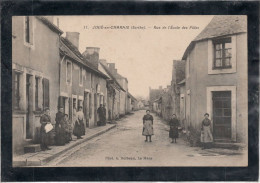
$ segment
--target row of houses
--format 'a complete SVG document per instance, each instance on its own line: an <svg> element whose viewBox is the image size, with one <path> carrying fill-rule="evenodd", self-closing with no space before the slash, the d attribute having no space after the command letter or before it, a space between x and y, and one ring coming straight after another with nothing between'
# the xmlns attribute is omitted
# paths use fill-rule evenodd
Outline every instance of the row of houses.
<svg viewBox="0 0 260 183"><path fill-rule="evenodd" d="M215 142L238 143L247 143L248 135L248 95L247 44L247 21L246 16L215 16L205 28L189 45L186 49L180 61L173 61L172 80L171 84L164 89L150 89L150 108L164 119L169 120L172 114L176 114L180 120L183 128L187 131L189 130L196 134L200 134L201 123L205 113L209 113L212 123L213 138Z"/></svg>
<svg viewBox="0 0 260 183"><path fill-rule="evenodd" d="M97 110L101 103L106 106L107 115L107 119L111 121L132 111L137 109L137 100L128 92L128 80L118 73L114 63L107 63L106 60L99 59L99 53L100 49L95 47L87 47L82 54L79 50L79 38L80 34L76 32L67 32L66 36L62 36L63 32L54 22L54 18L50 16L46 17L42 16L17 16L12 18L12 51L13 101L13 150L14 154L19 154L23 153L23 147L29 144L36 143L39 136L40 118L45 108L50 108L52 123L55 123L55 117L58 107L63 107L66 114L72 119L73 109L82 106L86 121L86 128L96 127L98 120Z"/></svg>

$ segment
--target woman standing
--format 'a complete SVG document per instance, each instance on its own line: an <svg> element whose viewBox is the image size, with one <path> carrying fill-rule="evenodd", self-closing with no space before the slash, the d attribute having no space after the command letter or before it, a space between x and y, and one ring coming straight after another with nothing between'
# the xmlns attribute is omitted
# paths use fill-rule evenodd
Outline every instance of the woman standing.
<svg viewBox="0 0 260 183"><path fill-rule="evenodd" d="M48 146L49 143L48 140L49 137L45 130L45 126L50 123L51 123L50 113L49 108L47 108L44 110L44 114L40 117L41 128L40 129L40 135L41 139L40 137L41 145L41 150L45 151L46 150L50 150L50 148Z"/></svg>
<svg viewBox="0 0 260 183"><path fill-rule="evenodd" d="M55 127L56 133L56 145L61 146L61 145L65 145L65 129L64 118L63 107L60 107L58 112L56 114L56 120L55 118L56 123Z"/></svg>
<svg viewBox="0 0 260 183"><path fill-rule="evenodd" d="M148 142L148 138L150 139L149 142L152 142L151 137L153 134L154 136L153 127L153 117L154 116L150 115L150 110L146 110L146 115L144 115L143 120L143 130L142 135L146 136L146 138L145 142Z"/></svg>
<svg viewBox="0 0 260 183"><path fill-rule="evenodd" d="M209 118L209 114L207 113L205 113L204 116L205 117L203 121L202 120L201 133L201 137L202 149L204 149L209 148L209 144L213 142L213 137L211 131L211 120Z"/></svg>
<svg viewBox="0 0 260 183"><path fill-rule="evenodd" d="M169 123L170 126L169 137L172 138L172 142L170 143L175 143L173 142L177 143L176 140L179 136L178 132L179 120L177 119L175 114L173 114L171 119Z"/></svg>
<svg viewBox="0 0 260 183"><path fill-rule="evenodd" d="M77 117L74 127L73 133L76 137L77 135L77 139L82 139L81 135L82 136L85 135L84 117L84 115L82 111L82 105L81 107L80 105L79 110L77 113Z"/></svg>
<svg viewBox="0 0 260 183"><path fill-rule="evenodd" d="M72 140L72 124L71 120L69 120L68 114L65 114L64 117L65 131L66 135L65 133L66 139L66 143L67 143Z"/></svg>

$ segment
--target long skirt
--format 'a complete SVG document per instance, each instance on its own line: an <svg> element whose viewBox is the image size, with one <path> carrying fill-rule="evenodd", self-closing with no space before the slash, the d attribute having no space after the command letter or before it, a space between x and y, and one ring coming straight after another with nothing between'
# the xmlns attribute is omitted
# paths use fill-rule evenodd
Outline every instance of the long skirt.
<svg viewBox="0 0 260 183"><path fill-rule="evenodd" d="M73 134L78 137L85 135L85 127L83 121L84 120L78 120L80 121L76 121L74 127Z"/></svg>
<svg viewBox="0 0 260 183"><path fill-rule="evenodd" d="M201 142L204 143L208 143L213 142L213 137L211 131L210 126L203 126L203 130L201 132Z"/></svg>
<svg viewBox="0 0 260 183"><path fill-rule="evenodd" d="M49 137L48 133L46 133L44 128L45 126L46 125L41 125L40 134L40 139L41 147L42 149L46 149L49 144Z"/></svg>
<svg viewBox="0 0 260 183"><path fill-rule="evenodd" d="M179 137L178 128L179 127L170 126L169 137L172 138L178 138Z"/></svg>
<svg viewBox="0 0 260 183"><path fill-rule="evenodd" d="M143 127L143 130L142 135L147 136L154 135L153 127L152 122L151 120L145 120Z"/></svg>
<svg viewBox="0 0 260 183"><path fill-rule="evenodd" d="M56 130L56 139L55 137L56 141L56 145L65 145L66 141L66 132L64 128L63 127L59 127L57 124L55 128Z"/></svg>

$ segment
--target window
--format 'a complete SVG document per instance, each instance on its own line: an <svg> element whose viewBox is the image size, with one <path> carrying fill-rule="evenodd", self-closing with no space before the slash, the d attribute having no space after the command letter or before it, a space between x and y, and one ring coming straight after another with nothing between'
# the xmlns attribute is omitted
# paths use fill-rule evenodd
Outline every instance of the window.
<svg viewBox="0 0 260 183"><path fill-rule="evenodd" d="M72 75L72 66L71 62L67 61L66 74L67 74L66 77L67 84L71 85Z"/></svg>
<svg viewBox="0 0 260 183"><path fill-rule="evenodd" d="M35 110L40 110L39 103L39 84L40 78L39 77L35 77Z"/></svg>
<svg viewBox="0 0 260 183"><path fill-rule="evenodd" d="M24 21L25 26L24 24L25 30L25 42L29 44L33 44L33 37L32 22L32 18L28 16L25 16L25 21L24 19L25 23Z"/></svg>
<svg viewBox="0 0 260 183"><path fill-rule="evenodd" d="M82 67L80 67L79 72L79 85L82 86L83 84L83 71Z"/></svg>
<svg viewBox="0 0 260 183"><path fill-rule="evenodd" d="M231 68L232 66L231 61L232 55L231 38L225 38L227 39L223 39L215 40L214 43L214 60L213 69L220 69Z"/></svg>
<svg viewBox="0 0 260 183"><path fill-rule="evenodd" d="M49 109L49 80L45 78L42 79L43 93L43 109L47 108L48 107Z"/></svg>
<svg viewBox="0 0 260 183"><path fill-rule="evenodd" d="M16 110L20 109L20 104L19 106L20 100L20 73L16 72L14 72L13 87L13 105L14 109L18 109Z"/></svg>

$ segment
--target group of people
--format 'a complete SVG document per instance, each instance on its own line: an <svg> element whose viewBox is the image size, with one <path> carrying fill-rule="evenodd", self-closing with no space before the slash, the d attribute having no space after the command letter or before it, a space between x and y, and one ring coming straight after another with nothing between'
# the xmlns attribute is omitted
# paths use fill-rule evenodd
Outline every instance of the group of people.
<svg viewBox="0 0 260 183"><path fill-rule="evenodd" d="M210 148L210 145L213 141L213 137L211 131L211 121L209 118L209 114L207 113L205 113L204 118L201 124L201 139L202 149ZM154 136L153 123L153 117L150 113L150 110L146 110L146 115L143 116L143 128L142 135L145 136L146 136L145 142L152 142L151 137L153 134ZM178 129L180 125L179 120L178 120L176 115L174 114L173 114L169 122L170 129L169 132L169 138L173 139L171 143L177 143L176 139L179 137L179 131Z"/></svg>
<svg viewBox="0 0 260 183"><path fill-rule="evenodd" d="M73 117L72 121L70 120L68 114L63 113L63 107L59 107L59 109L56 115L55 122L56 120L55 129L55 133L56 131L55 138L55 144L59 146L64 145L72 140L72 134L76 136L78 140L83 138L81 136L85 135L84 115L82 111L82 106L80 106L78 111L77 112L75 107L73 113ZM49 135L45 128L47 124L51 124L51 121L50 112L49 108L46 108L43 115L41 116L40 121L41 125L40 134L40 138L41 148L43 151L51 149L48 147L49 141Z"/></svg>

